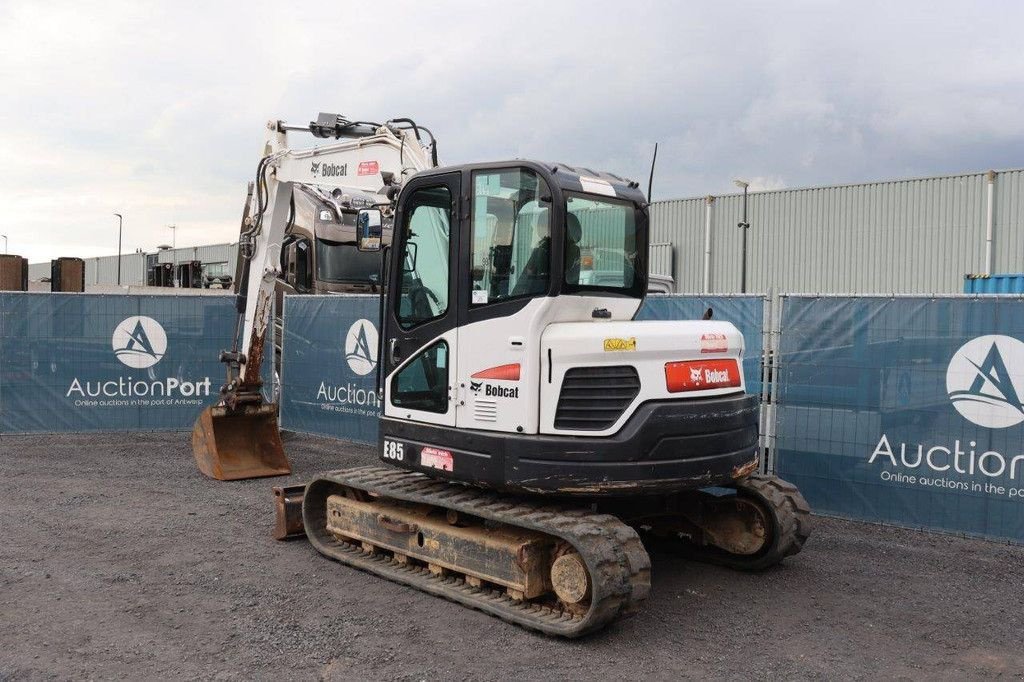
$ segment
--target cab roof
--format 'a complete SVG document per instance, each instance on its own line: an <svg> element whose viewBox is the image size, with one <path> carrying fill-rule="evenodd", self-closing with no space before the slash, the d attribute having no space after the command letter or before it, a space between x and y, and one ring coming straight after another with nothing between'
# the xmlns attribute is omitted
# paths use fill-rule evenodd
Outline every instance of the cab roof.
<svg viewBox="0 0 1024 682"><path fill-rule="evenodd" d="M583 167L576 167L563 163L521 159L505 161L463 164L452 166L441 167L422 172L419 174L431 174L457 171L492 170L516 167L540 168L555 181L562 190L597 194L646 204L646 196L640 191L638 182L607 172L597 171Z"/></svg>

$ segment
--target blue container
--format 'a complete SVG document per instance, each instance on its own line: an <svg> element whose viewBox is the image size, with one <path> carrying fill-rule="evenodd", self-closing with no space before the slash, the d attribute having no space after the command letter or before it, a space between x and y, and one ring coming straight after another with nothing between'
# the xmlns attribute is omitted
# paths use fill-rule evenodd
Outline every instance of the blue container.
<svg viewBox="0 0 1024 682"><path fill-rule="evenodd" d="M968 275L964 278L964 293L973 294L1024 294L1024 274Z"/></svg>

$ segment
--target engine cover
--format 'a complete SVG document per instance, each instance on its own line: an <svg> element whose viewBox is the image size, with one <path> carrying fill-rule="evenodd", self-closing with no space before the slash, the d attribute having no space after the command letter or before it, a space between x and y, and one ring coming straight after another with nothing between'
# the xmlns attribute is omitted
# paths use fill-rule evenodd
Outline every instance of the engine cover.
<svg viewBox="0 0 1024 682"><path fill-rule="evenodd" d="M680 400L714 397L744 392L745 383L742 371L743 338L735 326L727 322L697 321L646 321L550 323L544 330L541 346L543 373L540 385L540 434L601 436L615 434L642 403L653 401Z"/></svg>

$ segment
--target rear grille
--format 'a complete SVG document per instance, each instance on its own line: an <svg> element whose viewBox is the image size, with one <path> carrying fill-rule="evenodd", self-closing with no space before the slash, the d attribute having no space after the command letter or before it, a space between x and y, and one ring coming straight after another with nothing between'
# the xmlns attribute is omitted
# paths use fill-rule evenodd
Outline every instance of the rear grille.
<svg viewBox="0 0 1024 682"><path fill-rule="evenodd" d="M640 389L640 380L636 369L631 366L603 366L599 367L583 367L568 369L563 380L555 417L555 428L565 430L605 430L616 422L638 394Z"/></svg>

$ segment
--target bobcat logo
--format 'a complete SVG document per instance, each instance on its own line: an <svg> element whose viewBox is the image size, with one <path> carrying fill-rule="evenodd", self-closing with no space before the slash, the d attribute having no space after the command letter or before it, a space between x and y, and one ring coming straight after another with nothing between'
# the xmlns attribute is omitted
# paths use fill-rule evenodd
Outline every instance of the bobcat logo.
<svg viewBox="0 0 1024 682"><path fill-rule="evenodd" d="M320 171L321 162L311 162L311 174L315 177L319 175Z"/></svg>
<svg viewBox="0 0 1024 682"><path fill-rule="evenodd" d="M690 374L690 378L691 382L695 385L700 385L702 381L702 376L703 372L702 368L698 367L699 368L689 368Z"/></svg>
<svg viewBox="0 0 1024 682"><path fill-rule="evenodd" d="M483 382L476 382L470 381L470 388L474 393L478 393L482 387Z"/></svg>

